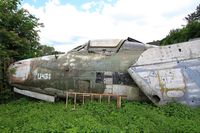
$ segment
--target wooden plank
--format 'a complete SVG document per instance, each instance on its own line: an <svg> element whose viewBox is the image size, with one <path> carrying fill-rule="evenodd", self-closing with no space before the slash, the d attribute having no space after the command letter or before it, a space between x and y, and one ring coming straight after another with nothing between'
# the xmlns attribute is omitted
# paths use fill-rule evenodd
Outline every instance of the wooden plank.
<svg viewBox="0 0 200 133"><path fill-rule="evenodd" d="M110 103L110 94L108 97L108 103Z"/></svg>
<svg viewBox="0 0 200 133"><path fill-rule="evenodd" d="M66 94L66 108L68 105L68 91Z"/></svg>
<svg viewBox="0 0 200 133"><path fill-rule="evenodd" d="M104 93L87 93L73 92L68 92L68 94L73 95L76 93L78 95L83 95L84 94L86 96L91 96L91 94L94 96L99 96L101 94L103 96L111 96L115 97L119 96L123 97L127 97L127 95L120 95L116 94Z"/></svg>
<svg viewBox="0 0 200 133"><path fill-rule="evenodd" d="M100 93L99 97L99 101L101 104L102 95Z"/></svg>
<svg viewBox="0 0 200 133"><path fill-rule="evenodd" d="M68 99L68 95L73 95L74 97L74 110L75 108L77 95L82 95L82 98L83 102L82 102L84 105L85 101L85 96L89 96L88 97L90 96L91 103L93 101L93 97L95 96L99 96L99 101L101 104L102 98L102 96L107 96L108 98L108 103L110 103L110 98L112 97L116 97L117 99L117 108L121 108L121 98L124 97L128 97L125 95L109 94L110 93L104 94L106 93L101 94L103 93L100 94L96 93L87 93L73 92L66 92L67 97L66 98ZM66 100L67 103L69 101L67 100Z"/></svg>
<svg viewBox="0 0 200 133"><path fill-rule="evenodd" d="M93 100L93 94L91 94L91 103Z"/></svg>
<svg viewBox="0 0 200 133"><path fill-rule="evenodd" d="M76 102L76 98L77 94L75 92L74 97L74 108L75 110Z"/></svg>
<svg viewBox="0 0 200 133"><path fill-rule="evenodd" d="M84 93L83 96L83 100L82 98L83 102L83 106L84 104Z"/></svg>
<svg viewBox="0 0 200 133"><path fill-rule="evenodd" d="M117 107L118 109L121 108L121 96L118 96L117 99Z"/></svg>

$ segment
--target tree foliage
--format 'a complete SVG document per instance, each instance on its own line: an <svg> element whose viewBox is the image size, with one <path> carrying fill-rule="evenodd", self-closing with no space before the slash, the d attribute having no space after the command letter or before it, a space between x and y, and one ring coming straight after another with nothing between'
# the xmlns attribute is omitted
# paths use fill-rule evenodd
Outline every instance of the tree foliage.
<svg viewBox="0 0 200 133"><path fill-rule="evenodd" d="M173 30L170 31L169 35L168 35L163 39L161 41L161 45L165 45L177 43L188 41L188 40L200 37L200 22L196 21L195 21L188 23L186 26L181 29L177 29Z"/></svg>
<svg viewBox="0 0 200 133"><path fill-rule="evenodd" d="M55 53L55 49L52 47L45 45L40 45L38 48L37 56L40 56L51 55Z"/></svg>
<svg viewBox="0 0 200 133"><path fill-rule="evenodd" d="M39 19L34 16L31 14L26 10L22 8L19 8L20 2L20 0L0 0L0 77L0 100L5 95L2 90L7 90L4 88L9 88L7 82L6 78L7 78L6 74L8 65L12 62L18 60L29 58L46 55L52 54L55 50L52 47L44 45L40 45L38 32L40 27L43 27L43 24L38 22Z"/></svg>
<svg viewBox="0 0 200 133"><path fill-rule="evenodd" d="M186 19L188 23L195 21L200 21L200 4L199 4L196 9L196 11L190 14L186 17L184 18Z"/></svg>
<svg viewBox="0 0 200 133"><path fill-rule="evenodd" d="M166 45L171 44L178 43L190 40L191 39L197 38L200 37L200 5L198 5L195 12L194 12L190 14L186 17L185 18L187 21L188 22L187 25L180 29L175 29L171 30L169 34L163 39L160 42L161 45Z"/></svg>
<svg viewBox="0 0 200 133"><path fill-rule="evenodd" d="M20 0L0 0L0 51L0 55L2 55L14 58L14 60L18 60L28 58L45 55L50 54L55 51L54 48L46 45L40 45L39 40L38 29L43 26L43 24L38 22L39 19L34 16L31 14L26 10L22 8L18 8L20 4ZM46 50L50 50L49 52Z"/></svg>
<svg viewBox="0 0 200 133"><path fill-rule="evenodd" d="M18 10L18 5L20 4L20 0L8 0L10 1L4 0L0 0L0 39L1 49L6 52L2 53L0 53L13 58L16 60L33 57L35 56L35 52L37 52L37 49L39 45L39 39L38 30L35 30L42 26L42 24L38 22L38 19L32 15L26 10L22 8Z"/></svg>

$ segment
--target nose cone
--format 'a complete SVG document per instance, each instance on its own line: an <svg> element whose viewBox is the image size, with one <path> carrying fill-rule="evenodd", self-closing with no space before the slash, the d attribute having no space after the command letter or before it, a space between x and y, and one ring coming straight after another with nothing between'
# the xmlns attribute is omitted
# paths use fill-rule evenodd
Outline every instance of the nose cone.
<svg viewBox="0 0 200 133"><path fill-rule="evenodd" d="M8 69L9 75L9 83L11 84L22 83L27 79L30 72L30 68L31 60L21 60L23 61L19 61L14 63L10 65Z"/></svg>

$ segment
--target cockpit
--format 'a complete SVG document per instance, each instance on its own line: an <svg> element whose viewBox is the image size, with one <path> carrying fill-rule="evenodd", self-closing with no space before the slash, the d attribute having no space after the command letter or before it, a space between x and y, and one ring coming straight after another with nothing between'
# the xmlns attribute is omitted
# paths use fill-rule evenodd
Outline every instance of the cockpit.
<svg viewBox="0 0 200 133"><path fill-rule="evenodd" d="M143 43L131 38L129 38L125 40L121 39L116 39L94 40L90 40L84 44L77 47L71 50L70 52L84 51L90 53L100 53L111 54L126 50L143 50L147 49L144 43Z"/></svg>

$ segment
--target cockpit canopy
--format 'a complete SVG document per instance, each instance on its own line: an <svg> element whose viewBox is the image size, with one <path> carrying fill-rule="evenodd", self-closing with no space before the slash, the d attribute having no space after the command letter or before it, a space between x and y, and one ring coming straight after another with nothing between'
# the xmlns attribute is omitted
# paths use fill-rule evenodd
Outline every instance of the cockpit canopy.
<svg viewBox="0 0 200 133"><path fill-rule="evenodd" d="M124 40L118 39L108 39L106 40L90 40L89 43L90 48L97 48L102 47L107 48L111 47L109 48L117 47L120 42Z"/></svg>
<svg viewBox="0 0 200 133"><path fill-rule="evenodd" d="M145 44L134 39L130 38L129 38L125 40L121 39L112 39L96 40L91 40L89 41L84 44L77 47L72 50L71 51L71 52L80 51L87 51L89 53L111 53L109 54L120 52L118 51L129 50L144 50L146 49Z"/></svg>

